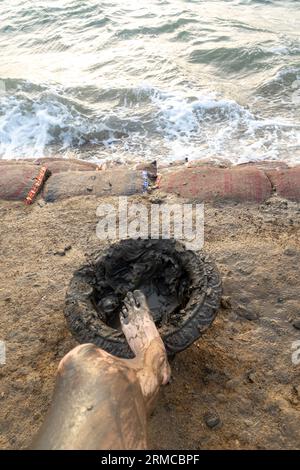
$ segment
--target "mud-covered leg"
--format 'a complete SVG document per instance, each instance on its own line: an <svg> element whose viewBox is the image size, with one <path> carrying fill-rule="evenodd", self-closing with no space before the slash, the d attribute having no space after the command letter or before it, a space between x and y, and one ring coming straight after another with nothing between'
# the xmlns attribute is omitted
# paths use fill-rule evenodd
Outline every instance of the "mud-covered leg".
<svg viewBox="0 0 300 470"><path fill-rule="evenodd" d="M130 346L136 355L135 359L125 360L117 358L91 344L78 346L65 356L59 365L53 398L48 415L32 447L38 449L146 449L146 418L153 405L161 384L165 384L169 379L170 371L164 346L150 314L145 298L141 292L136 291L127 295L121 317L122 328Z"/></svg>
<svg viewBox="0 0 300 470"><path fill-rule="evenodd" d="M112 356L90 344L77 347L65 356L59 365L52 403L45 421L32 447L36 449L146 449L146 412L144 399L135 370L127 366L122 360Z"/></svg>
<svg viewBox="0 0 300 470"><path fill-rule="evenodd" d="M140 291L134 291L133 293L129 292L124 302L125 305L122 310L120 317L123 332L132 350L136 355L136 359L129 362L136 368L137 376L140 382L147 409L147 411L151 411L159 390L160 385L164 385L169 381L170 375L170 370L164 345L149 310L144 294Z"/></svg>

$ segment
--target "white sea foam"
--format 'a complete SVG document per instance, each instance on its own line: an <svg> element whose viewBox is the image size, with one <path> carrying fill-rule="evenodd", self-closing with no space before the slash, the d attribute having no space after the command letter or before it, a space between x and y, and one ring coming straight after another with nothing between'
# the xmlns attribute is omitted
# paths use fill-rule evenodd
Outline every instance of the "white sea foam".
<svg viewBox="0 0 300 470"><path fill-rule="evenodd" d="M165 142L169 149L169 158L175 159L184 157L193 158L207 157L212 158L225 158L235 163L268 159L288 159L289 148L293 150L291 161L300 161L300 127L283 118L265 118L257 116L233 100L223 99L212 93L205 93L189 97L184 97L179 93L163 93L155 91L152 99L159 109L158 122L159 129L163 133Z"/></svg>
<svg viewBox="0 0 300 470"><path fill-rule="evenodd" d="M144 84L134 89L124 90L123 100L108 113L95 113L81 108L64 95L64 90L43 89L30 95L27 84L18 89L0 96L0 154L2 158L38 157L51 154L53 147L63 155L68 149L73 148L79 157L84 153L88 143L89 155L94 161L112 158L112 152L119 153L126 162L127 156L131 159L150 159L173 160L211 158L224 158L236 163L269 159L275 160L282 159L295 163L300 162L300 126L279 116L269 117L261 117L233 100L227 99L209 91L198 93L190 90L166 91Z"/></svg>
<svg viewBox="0 0 300 470"><path fill-rule="evenodd" d="M51 154L52 144L61 153L70 147L79 147L87 142L91 144L98 143L98 137L101 133L107 137L113 132L102 122L95 122L75 109L72 104L65 102L57 95L44 91L37 96L31 97L24 93L17 92L16 95L6 93L0 96L0 157L5 159L39 157ZM102 138L101 142L105 145L107 139Z"/></svg>

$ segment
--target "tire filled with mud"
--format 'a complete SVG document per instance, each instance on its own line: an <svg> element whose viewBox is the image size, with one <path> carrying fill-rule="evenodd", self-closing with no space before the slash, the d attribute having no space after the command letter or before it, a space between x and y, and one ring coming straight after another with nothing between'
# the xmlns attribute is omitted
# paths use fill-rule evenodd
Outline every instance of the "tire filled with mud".
<svg viewBox="0 0 300 470"><path fill-rule="evenodd" d="M95 254L94 259L74 273L67 291L65 305L65 315L70 330L80 343L92 343L112 354L124 358L132 358L133 354L128 345L121 329L119 314L128 291L141 290L145 295L152 315L165 345L168 355L172 355L183 350L193 343L213 322L220 304L222 290L220 276L214 263L202 252L198 253L188 250L180 243L173 240L137 240L127 239L113 245L108 249Z"/></svg>

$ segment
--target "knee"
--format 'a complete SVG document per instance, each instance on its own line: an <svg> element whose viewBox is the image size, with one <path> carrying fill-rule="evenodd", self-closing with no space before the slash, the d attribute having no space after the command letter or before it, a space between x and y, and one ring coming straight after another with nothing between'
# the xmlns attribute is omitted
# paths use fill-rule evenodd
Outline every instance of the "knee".
<svg viewBox="0 0 300 470"><path fill-rule="evenodd" d="M87 343L89 344L85 344L77 346L64 356L60 362L58 366L58 374L60 375L64 374L67 370L71 369L76 370L86 367L87 361L93 358L98 357L102 355L102 353L107 354L98 348L93 344Z"/></svg>

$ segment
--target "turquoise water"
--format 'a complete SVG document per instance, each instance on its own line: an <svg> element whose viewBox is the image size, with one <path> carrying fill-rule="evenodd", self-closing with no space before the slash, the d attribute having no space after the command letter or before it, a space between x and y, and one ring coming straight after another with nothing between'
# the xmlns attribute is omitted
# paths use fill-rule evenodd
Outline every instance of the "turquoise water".
<svg viewBox="0 0 300 470"><path fill-rule="evenodd" d="M300 162L300 2L289 0L233 0L189 1L179 0L163 1L129 0L105 2L92 0L64 0L40 1L0 0L0 158L38 157L44 155L56 155L100 161L107 159L121 161L200 159L228 159L235 163L265 160L285 160L292 163Z"/></svg>

